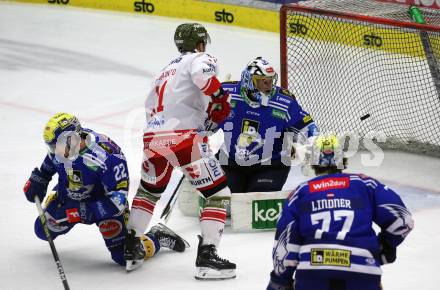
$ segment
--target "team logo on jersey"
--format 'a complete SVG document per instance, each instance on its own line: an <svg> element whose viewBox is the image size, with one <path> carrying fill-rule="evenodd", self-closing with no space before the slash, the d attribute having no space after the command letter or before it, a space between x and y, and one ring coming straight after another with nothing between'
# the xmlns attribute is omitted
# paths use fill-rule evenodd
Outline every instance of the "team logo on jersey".
<svg viewBox="0 0 440 290"><path fill-rule="evenodd" d="M340 178L328 178L315 181L311 181L308 183L309 187L309 191L312 193L315 192L319 192L327 190L339 189L348 188L350 184L350 180L349 177L344 177Z"/></svg>
<svg viewBox="0 0 440 290"><path fill-rule="evenodd" d="M105 220L100 222L98 226L101 233L105 240L106 239L110 239L116 237L122 230L122 223L115 219L111 219L109 220Z"/></svg>
<svg viewBox="0 0 440 290"><path fill-rule="evenodd" d="M350 267L351 263L350 260L351 255L351 251L347 250L335 249L311 249L311 265L316 266L333 266L346 267Z"/></svg>
<svg viewBox="0 0 440 290"><path fill-rule="evenodd" d="M76 191L80 190L83 186L82 174L81 171L77 170L69 169L67 173L68 185L68 189L71 191Z"/></svg>
<svg viewBox="0 0 440 290"><path fill-rule="evenodd" d="M243 119L242 124L241 132L238 143L238 146L242 147L246 147L250 145L257 138L258 134L259 124L261 124L257 121L248 119Z"/></svg>

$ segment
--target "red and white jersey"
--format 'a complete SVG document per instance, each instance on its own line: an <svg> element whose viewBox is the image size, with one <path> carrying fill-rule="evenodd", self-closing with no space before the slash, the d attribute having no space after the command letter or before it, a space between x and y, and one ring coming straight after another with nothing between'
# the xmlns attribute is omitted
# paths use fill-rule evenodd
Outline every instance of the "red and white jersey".
<svg viewBox="0 0 440 290"><path fill-rule="evenodd" d="M156 132L187 129L200 129L204 127L204 123L207 117L206 110L211 99L209 95L213 93L218 89L219 83L215 77L218 71L217 60L216 58L206 53L189 53L180 56L170 62L153 81L152 86L145 103L147 120L146 119L145 132Z"/></svg>

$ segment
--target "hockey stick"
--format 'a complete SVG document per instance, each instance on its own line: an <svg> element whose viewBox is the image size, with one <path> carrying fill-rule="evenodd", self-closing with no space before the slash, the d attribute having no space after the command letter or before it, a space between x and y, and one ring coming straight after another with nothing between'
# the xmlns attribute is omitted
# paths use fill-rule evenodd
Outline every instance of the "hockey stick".
<svg viewBox="0 0 440 290"><path fill-rule="evenodd" d="M159 217L165 221L165 224L169 219L171 215L171 213L176 203L178 195L178 192L181 185L185 176L183 173L182 176L179 181L171 196L163 210L161 216Z"/></svg>
<svg viewBox="0 0 440 290"><path fill-rule="evenodd" d="M39 218L44 230L45 235L49 243L52 253L54 259L57 266L57 268L65 290L70 290L65 273L60 260L57 252L52 238L50 235L49 229L47 225L47 221L38 196L35 196L34 200L38 210L39 214Z"/></svg>

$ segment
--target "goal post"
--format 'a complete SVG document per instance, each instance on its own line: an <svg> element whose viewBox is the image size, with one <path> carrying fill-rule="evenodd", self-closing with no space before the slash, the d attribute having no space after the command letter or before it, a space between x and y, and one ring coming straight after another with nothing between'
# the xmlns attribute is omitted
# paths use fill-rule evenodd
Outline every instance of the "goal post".
<svg viewBox="0 0 440 290"><path fill-rule="evenodd" d="M377 144L382 147L440 156L440 85L438 65L440 61L440 10L425 8L420 9L426 20L426 25L414 22L409 13L409 6L370 0L313 0L281 6L280 16L281 84L292 92L298 99L300 104L313 116L322 132L355 133L361 138L372 132L382 132L386 137L386 142Z"/></svg>

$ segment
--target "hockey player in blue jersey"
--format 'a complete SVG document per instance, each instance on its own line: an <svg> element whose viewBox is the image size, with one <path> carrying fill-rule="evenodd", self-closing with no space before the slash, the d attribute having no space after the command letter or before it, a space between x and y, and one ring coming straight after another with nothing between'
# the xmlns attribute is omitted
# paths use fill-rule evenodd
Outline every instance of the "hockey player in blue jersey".
<svg viewBox="0 0 440 290"><path fill-rule="evenodd" d="M49 151L40 168L35 168L24 187L25 196L32 203L37 195L41 201L46 195L48 185L54 174L58 174L58 181L53 193L48 195L45 202L45 212L48 228L53 239L68 232L78 223L87 224L96 224L100 231L113 260L120 265L125 266L126 262L124 258L124 244L126 232L126 221L129 212L127 197L129 185L129 176L126 160L119 146L106 136L82 127L75 116L65 113L59 113L52 116L45 126L43 137ZM159 224L141 238L149 258L159 251L160 247L167 247L177 251L185 251L186 242L164 225ZM35 234L41 239L46 240L43 227L38 217L35 222Z"/></svg>
<svg viewBox="0 0 440 290"><path fill-rule="evenodd" d="M240 82L226 82L221 85L230 93L232 110L229 116L220 126L224 132L226 146L220 152L219 159L228 178L228 184L232 192L271 191L278 191L282 189L290 170L291 144L295 142L306 143L308 138L315 136L319 132L311 116L301 108L294 96L287 90L277 86L277 74L269 62L261 57L257 57L248 64L242 73Z"/></svg>
<svg viewBox="0 0 440 290"><path fill-rule="evenodd" d="M413 219L401 199L394 191L378 181L362 174L347 174L342 172L347 162L342 156L342 149L336 136L317 137L311 158L311 164L317 176L309 181L299 185L289 196L277 225L273 254L273 265L268 290L285 290L289 289L304 290L381 290L381 265L394 262L396 258L396 248L413 228ZM373 222L381 228L377 235L373 228ZM295 282L293 286L293 274L295 274Z"/></svg>

